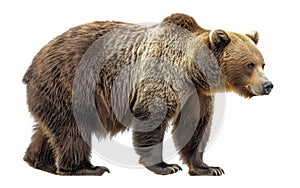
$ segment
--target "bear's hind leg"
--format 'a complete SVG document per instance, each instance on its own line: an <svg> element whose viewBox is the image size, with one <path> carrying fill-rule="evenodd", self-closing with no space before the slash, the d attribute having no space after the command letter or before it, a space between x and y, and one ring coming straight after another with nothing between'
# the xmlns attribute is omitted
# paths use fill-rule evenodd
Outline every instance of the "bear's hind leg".
<svg viewBox="0 0 300 188"><path fill-rule="evenodd" d="M40 126L38 125L37 125L34 131L34 133L32 137L31 142L27 150L23 159L31 166L38 169L51 173L55 173L57 169L55 164L54 153L52 148L50 145L48 138L43 132Z"/></svg>
<svg viewBox="0 0 300 188"><path fill-rule="evenodd" d="M85 134L90 138L83 139L82 134L76 124L70 123L68 124L60 125L61 132L52 132L51 143L55 149L55 156L57 167L56 173L60 175L91 175L100 176L104 173L110 171L106 167L98 166L93 166L90 162L91 149L90 144L91 134Z"/></svg>

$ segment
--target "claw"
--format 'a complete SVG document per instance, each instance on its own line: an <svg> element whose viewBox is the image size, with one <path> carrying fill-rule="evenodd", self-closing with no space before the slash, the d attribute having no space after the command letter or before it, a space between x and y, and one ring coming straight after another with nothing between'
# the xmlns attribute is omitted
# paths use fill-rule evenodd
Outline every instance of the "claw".
<svg viewBox="0 0 300 188"><path fill-rule="evenodd" d="M222 173L225 174L224 170L221 168Z"/></svg>
<svg viewBox="0 0 300 188"><path fill-rule="evenodd" d="M105 167L101 167L105 172L110 173L110 170L109 169Z"/></svg>
<svg viewBox="0 0 300 188"><path fill-rule="evenodd" d="M191 175L201 175L216 176L220 176L224 174L225 174L223 170L219 167L212 167L207 166L203 167L194 167L192 171L191 169L189 173Z"/></svg>
<svg viewBox="0 0 300 188"><path fill-rule="evenodd" d="M179 165L173 164L172 163L172 168L175 169L175 172L180 171L182 171L182 169Z"/></svg>
<svg viewBox="0 0 300 188"><path fill-rule="evenodd" d="M176 171L177 170L172 167L167 167L171 170L170 174L172 174L176 172Z"/></svg>
<svg viewBox="0 0 300 188"><path fill-rule="evenodd" d="M210 169L213 171L213 175L216 176L218 175L218 171L216 169L212 168Z"/></svg>
<svg viewBox="0 0 300 188"><path fill-rule="evenodd" d="M170 174L171 174L175 173L182 169L179 165L175 164L168 164L164 162L162 162L155 165L151 166L146 166L146 168L147 168L153 172L157 174L165 175Z"/></svg>
<svg viewBox="0 0 300 188"><path fill-rule="evenodd" d="M89 175L100 176L104 174L106 172L110 173L109 169L105 167L101 166L88 166L86 167L74 170L69 171L71 170L58 169L56 173L59 175Z"/></svg>

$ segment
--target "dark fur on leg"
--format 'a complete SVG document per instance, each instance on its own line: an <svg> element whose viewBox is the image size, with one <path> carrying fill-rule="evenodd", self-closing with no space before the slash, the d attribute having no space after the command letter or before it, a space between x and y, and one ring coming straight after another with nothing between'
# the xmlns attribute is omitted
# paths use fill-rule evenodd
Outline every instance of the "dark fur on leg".
<svg viewBox="0 0 300 188"><path fill-rule="evenodd" d="M138 131L133 132L133 137L135 149L138 155L140 155L140 163L142 164L148 169L156 174L165 175L174 173L180 170L182 170L180 166L176 164L168 164L163 161L162 153L163 141L164 133L167 125L167 121L165 119L162 124L152 131L148 132L136 132Z"/></svg>
<svg viewBox="0 0 300 188"><path fill-rule="evenodd" d="M207 142L209 138L211 125L213 104L213 96L205 96L200 94L196 92L192 95L190 97L187 102L182 109L181 113L177 119L175 123L173 130L173 136L176 146L179 150L180 155L182 160L189 166L189 175L221 175L225 173L221 168L217 167L210 167L203 162L203 155ZM194 104L199 103L199 106ZM184 118L180 120L180 118ZM184 114L184 116L181 115Z"/></svg>
<svg viewBox="0 0 300 188"><path fill-rule="evenodd" d="M62 175L92 175L101 176L105 172L110 172L106 167L94 166L90 163L90 159L91 151L90 143L91 135L87 138L84 139L82 136L82 131L81 133L76 125L70 124L64 126L69 128L63 131L63 133L61 134L52 133L52 138L51 143L55 146L56 150L55 149L57 168L57 174ZM61 143L66 143L63 145L59 144Z"/></svg>
<svg viewBox="0 0 300 188"><path fill-rule="evenodd" d="M57 169L55 164L54 153L52 147L51 147L47 136L43 133L41 128L40 128L38 124L34 130L34 133L32 137L31 142L27 150L23 159L31 166L38 169L51 173L55 174Z"/></svg>
<svg viewBox="0 0 300 188"><path fill-rule="evenodd" d="M39 91L39 87L31 87L28 97L29 109L35 118L41 123L38 125L32 138L32 142L27 150L24 160L28 162L33 167L61 175L101 175L109 169L102 167L95 167L90 163L91 147L91 129L88 125L86 129L82 128L80 129L73 116L71 109L66 107L64 100L60 100L60 106L58 109L57 105L53 104L53 100L50 100L43 95L43 92ZM29 83L32 84L36 84L35 82ZM60 86L58 83L56 87ZM57 95L61 93L56 93Z"/></svg>

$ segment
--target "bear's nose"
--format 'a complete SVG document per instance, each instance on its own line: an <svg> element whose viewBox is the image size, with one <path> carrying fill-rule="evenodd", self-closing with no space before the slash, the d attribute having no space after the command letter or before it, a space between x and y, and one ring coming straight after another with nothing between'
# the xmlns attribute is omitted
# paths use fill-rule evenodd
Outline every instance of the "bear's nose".
<svg viewBox="0 0 300 188"><path fill-rule="evenodd" d="M273 85L271 81L267 81L262 84L264 93L267 95L270 93L273 88Z"/></svg>

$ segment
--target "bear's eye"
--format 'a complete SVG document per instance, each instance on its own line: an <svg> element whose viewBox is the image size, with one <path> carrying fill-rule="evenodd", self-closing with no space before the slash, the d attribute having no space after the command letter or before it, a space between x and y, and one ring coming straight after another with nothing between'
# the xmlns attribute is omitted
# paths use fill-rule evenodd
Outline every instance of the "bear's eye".
<svg viewBox="0 0 300 188"><path fill-rule="evenodd" d="M253 63L251 63L247 65L249 69L253 70L255 66L255 64Z"/></svg>

